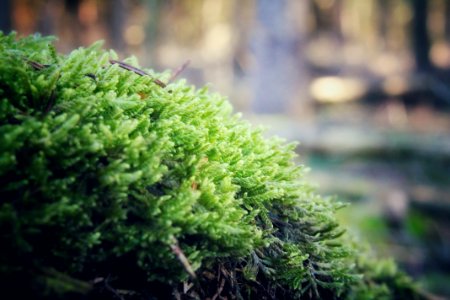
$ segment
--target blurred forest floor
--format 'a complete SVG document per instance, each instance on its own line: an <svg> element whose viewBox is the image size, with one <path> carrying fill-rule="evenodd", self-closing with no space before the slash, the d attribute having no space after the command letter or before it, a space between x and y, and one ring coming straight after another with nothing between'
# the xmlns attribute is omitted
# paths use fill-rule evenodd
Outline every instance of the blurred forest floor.
<svg viewBox="0 0 450 300"><path fill-rule="evenodd" d="M317 184L317 189L320 193L351 204L342 210L339 215L343 223L364 240L368 240L380 256L385 257L393 256L406 271L421 282L425 288L439 295L449 297L450 267L450 122L448 112L438 110L426 105L407 107L401 102L389 101L381 105L370 105L358 103L333 105L317 105L315 119L303 121L283 116L249 116L253 123L264 125L270 124L267 135L275 134L292 141L300 141L297 150L299 154L299 162L311 169L307 176L307 180Z"/></svg>

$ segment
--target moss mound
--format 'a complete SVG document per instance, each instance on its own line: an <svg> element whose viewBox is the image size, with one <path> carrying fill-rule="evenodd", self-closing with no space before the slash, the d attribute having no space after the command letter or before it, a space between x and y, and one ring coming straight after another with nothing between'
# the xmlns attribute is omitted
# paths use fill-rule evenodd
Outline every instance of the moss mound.
<svg viewBox="0 0 450 300"><path fill-rule="evenodd" d="M203 88L198 90L182 81L165 84L170 76L140 69L132 57L121 63L113 51L104 51L98 44L62 55L55 51L51 38L37 35L19 39L14 34L0 36L0 265L2 291L41 298L186 299L227 297L231 299L314 298L419 298L417 290L408 278L396 270L393 263L369 262L359 254L359 249L345 237L333 214L342 205L320 197L302 179L304 168L293 163L294 146L275 138L264 138L260 129L255 129L235 114L226 99Z"/></svg>

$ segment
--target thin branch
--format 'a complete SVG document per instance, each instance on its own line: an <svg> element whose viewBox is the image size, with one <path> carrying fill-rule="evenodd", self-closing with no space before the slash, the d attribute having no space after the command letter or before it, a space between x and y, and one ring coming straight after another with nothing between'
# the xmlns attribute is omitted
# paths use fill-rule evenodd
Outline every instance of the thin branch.
<svg viewBox="0 0 450 300"><path fill-rule="evenodd" d="M189 283L185 281L183 283L183 293L186 294L194 285L194 283L190 282L192 283Z"/></svg>
<svg viewBox="0 0 450 300"><path fill-rule="evenodd" d="M154 78L149 74L146 72L142 70L132 66L126 63L120 61L114 60L113 60L108 61L112 64L118 64L120 67L129 71L131 71L141 76L147 76L152 77L153 81L158 85L163 88L167 85L158 79Z"/></svg>
<svg viewBox="0 0 450 300"><path fill-rule="evenodd" d="M27 59L26 62L36 70L40 70L50 67L50 65L46 65L33 61Z"/></svg>
<svg viewBox="0 0 450 300"><path fill-rule="evenodd" d="M197 277L193 269L184 253L178 245L178 243L176 240L175 243L171 245L170 246L170 247L172 251L176 256L183 266L184 268L191 277L195 280L197 280Z"/></svg>
<svg viewBox="0 0 450 300"><path fill-rule="evenodd" d="M212 296L211 300L216 300L220 295L223 290L225 283L225 278L222 278L220 285L217 291L213 297Z"/></svg>
<svg viewBox="0 0 450 300"><path fill-rule="evenodd" d="M175 289L173 292L173 294L176 300L181 300L181 298L182 300L181 295L179 291Z"/></svg>
<svg viewBox="0 0 450 300"><path fill-rule="evenodd" d="M187 60L184 64L177 69L172 72L171 76L168 81L168 83L172 82L174 79L188 67L191 61L189 60Z"/></svg>
<svg viewBox="0 0 450 300"><path fill-rule="evenodd" d="M107 290L108 290L115 295L115 296L121 300L124 300L124 298L120 295L118 291L117 291L112 287L109 285L109 277L111 276L108 276L104 282L104 284Z"/></svg>

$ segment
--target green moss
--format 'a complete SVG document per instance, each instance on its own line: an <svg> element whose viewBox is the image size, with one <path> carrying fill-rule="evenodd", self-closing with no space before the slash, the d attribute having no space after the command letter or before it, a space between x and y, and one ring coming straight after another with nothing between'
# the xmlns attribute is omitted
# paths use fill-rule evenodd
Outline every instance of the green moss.
<svg viewBox="0 0 450 300"><path fill-rule="evenodd" d="M345 239L333 213L342 205L320 197L302 178L304 168L294 163L294 146L276 138L264 139L261 129L255 128L233 113L230 104L222 96L189 86L184 80L162 85L170 76L146 70L150 75L136 74L131 67L110 62L118 57L113 51L103 51L98 43L86 49L80 48L67 55L56 54L51 38L35 35L18 40L14 34L0 34L0 174L1 280L6 289L18 293L33 293L44 297L75 296L142 298L192 297L203 298L221 294L241 298L350 298L382 294L393 299L399 293L415 296L413 283L399 284L397 278L404 276L397 271L361 266L358 249ZM124 60L130 66L138 67L135 59Z"/></svg>

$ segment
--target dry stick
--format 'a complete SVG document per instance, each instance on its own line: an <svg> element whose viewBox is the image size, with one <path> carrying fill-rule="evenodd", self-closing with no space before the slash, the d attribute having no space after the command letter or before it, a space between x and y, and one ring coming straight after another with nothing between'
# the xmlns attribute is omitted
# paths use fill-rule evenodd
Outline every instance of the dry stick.
<svg viewBox="0 0 450 300"><path fill-rule="evenodd" d="M176 256L190 276L196 281L197 281L197 277L190 264L187 258L184 253L178 245L178 243L176 240L174 243L170 245L170 247L172 251Z"/></svg>
<svg viewBox="0 0 450 300"><path fill-rule="evenodd" d="M146 72L142 70L132 66L126 63L120 61L114 60L112 60L108 61L112 64L118 64L120 67L129 71L131 71L141 76L147 76L152 77L151 75ZM160 79L152 78L154 82L158 85L163 88L166 87L166 84L159 80Z"/></svg>
<svg viewBox="0 0 450 300"><path fill-rule="evenodd" d="M112 293L118 298L121 300L125 300L124 299L114 288L109 285L109 277L111 276L109 276L105 279L104 284L105 286L107 290L108 290Z"/></svg>
<svg viewBox="0 0 450 300"><path fill-rule="evenodd" d="M225 280L224 277L221 281L220 285L216 293L211 299L212 300L218 299L216 298L219 297L223 290L225 284Z"/></svg>
<svg viewBox="0 0 450 300"><path fill-rule="evenodd" d="M182 299L179 291L175 289L173 293L176 300L181 300Z"/></svg>
<svg viewBox="0 0 450 300"><path fill-rule="evenodd" d="M168 83L172 82L174 79L188 67L191 61L189 60L187 60L183 65L174 71L173 71L171 76L168 81Z"/></svg>
<svg viewBox="0 0 450 300"><path fill-rule="evenodd" d="M118 293L120 292L118 292L107 283L105 283L105 285L106 289L110 291L112 293L118 298L121 300L126 300Z"/></svg>
<svg viewBox="0 0 450 300"><path fill-rule="evenodd" d="M217 281L220 282L219 288L218 288L216 293L215 293L211 299L212 300L216 300L220 295L223 290L225 283L225 278L220 278L222 266L221 263L218 267L218 274Z"/></svg>
<svg viewBox="0 0 450 300"><path fill-rule="evenodd" d="M178 244L178 240L175 238L173 238L173 242L170 246L171 249L183 266L186 271L190 276L193 281L193 283L197 288L201 298L204 298L205 293L202 288L198 279L192 267L184 253L181 249Z"/></svg>
<svg viewBox="0 0 450 300"><path fill-rule="evenodd" d="M187 283L185 280L183 283L183 293L186 294L194 285L194 283L190 282L192 283Z"/></svg>
<svg viewBox="0 0 450 300"><path fill-rule="evenodd" d="M37 62L29 60L27 60L27 63L31 66L36 70L41 70L46 68L50 66L51 65L47 65L41 64Z"/></svg>

